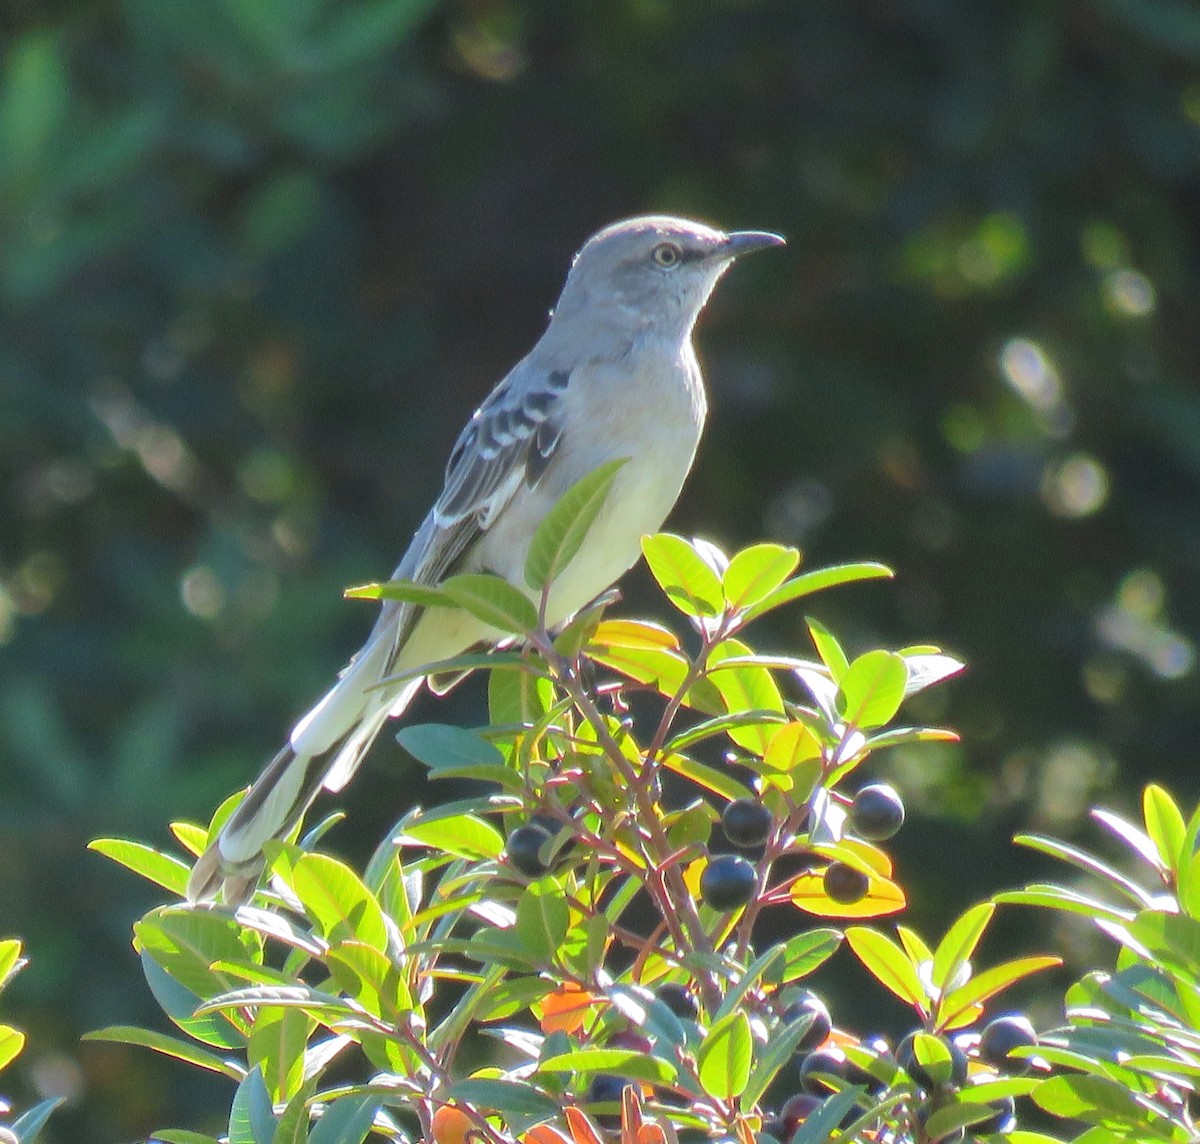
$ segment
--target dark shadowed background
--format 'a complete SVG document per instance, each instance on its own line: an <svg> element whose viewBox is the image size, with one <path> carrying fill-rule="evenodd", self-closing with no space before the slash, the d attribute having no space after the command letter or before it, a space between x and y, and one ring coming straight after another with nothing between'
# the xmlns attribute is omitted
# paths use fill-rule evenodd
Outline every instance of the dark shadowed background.
<svg viewBox="0 0 1200 1144"><path fill-rule="evenodd" d="M767 537L801 545L811 563L872 557L896 568L896 584L850 587L811 606L852 648L937 641L971 665L910 715L959 728L964 743L892 756L884 772L905 792L911 820L895 846L915 926L936 936L956 908L1040 869L1006 840L1022 826L1086 837L1089 804L1128 807L1151 776L1195 799L1200 561L1200 259L1200 13L1189 0L1020 0L1002 5L930 0L185 0L6 0L0 33L0 932L25 936L33 964L5 996L6 1017L30 1030L32 1047L3 1081L19 1101L61 1090L73 1098L50 1132L55 1141L128 1141L165 1122L215 1128L228 1088L139 1050L76 1043L88 1027L158 1019L130 947L130 924L155 898L138 880L84 848L98 834L166 842L171 818L200 819L250 775L363 636L372 608L340 600L343 586L386 575L439 485L443 461L466 415L539 334L575 247L600 224L650 209L787 234L789 247L740 265L722 285L698 336L714 399L711 427L673 527L730 545ZM387 736L357 781L332 847L361 857L423 787L416 767ZM865 1032L896 1017L861 1000L846 958L825 986L839 1018ZM1001 936L1015 945L1063 946L1041 915L1012 911ZM758 632L766 647L806 649L801 610ZM478 721L479 693L468 688L417 716ZM624 607L666 611L636 573Z"/></svg>

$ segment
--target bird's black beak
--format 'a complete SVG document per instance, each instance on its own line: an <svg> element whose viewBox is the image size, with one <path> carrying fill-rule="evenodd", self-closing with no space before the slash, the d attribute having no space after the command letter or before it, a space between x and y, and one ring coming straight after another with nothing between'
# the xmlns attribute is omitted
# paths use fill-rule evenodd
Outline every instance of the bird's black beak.
<svg viewBox="0 0 1200 1144"><path fill-rule="evenodd" d="M787 241L781 236L772 232L752 231L741 231L728 234L720 250L724 256L731 259L753 251L785 245Z"/></svg>

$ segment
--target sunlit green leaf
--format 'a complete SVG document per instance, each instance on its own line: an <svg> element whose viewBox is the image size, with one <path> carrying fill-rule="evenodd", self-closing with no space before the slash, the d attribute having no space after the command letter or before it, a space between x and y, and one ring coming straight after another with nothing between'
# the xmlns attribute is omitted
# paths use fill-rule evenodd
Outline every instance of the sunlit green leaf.
<svg viewBox="0 0 1200 1144"><path fill-rule="evenodd" d="M567 935L570 919L570 909L562 888L549 879L526 886L518 901L515 931L526 944L531 955L543 964L549 964Z"/></svg>
<svg viewBox="0 0 1200 1144"><path fill-rule="evenodd" d="M423 607L431 606L452 607L457 605L438 587L421 584L408 580L395 580L384 582L374 582L345 589L343 596L348 599L364 599L386 601L397 601Z"/></svg>
<svg viewBox="0 0 1200 1144"><path fill-rule="evenodd" d="M179 859L162 853L144 844L126 840L105 838L92 841L87 847L91 850L101 853L180 898L184 897L190 868Z"/></svg>
<svg viewBox="0 0 1200 1144"><path fill-rule="evenodd" d="M1148 834L1155 846L1162 868L1176 871L1182 854L1187 830L1185 820L1177 805L1165 789L1155 784L1148 784L1143 793L1143 814Z"/></svg>
<svg viewBox="0 0 1200 1144"><path fill-rule="evenodd" d="M5 1067L20 1054L26 1041L25 1034L7 1025L0 1025L0 1070Z"/></svg>
<svg viewBox="0 0 1200 1144"><path fill-rule="evenodd" d="M487 821L474 815L462 814L448 817L417 821L405 827L404 837L464 858L475 859L481 858L498 859L503 851L505 842L499 831Z"/></svg>
<svg viewBox="0 0 1200 1144"><path fill-rule="evenodd" d="M1055 956L1030 956L1009 961L976 974L964 985L948 994L939 1008L939 1023L945 1026L953 1021L954 1016L977 1004L983 1003L1018 981L1039 971L1062 964L1062 959Z"/></svg>
<svg viewBox="0 0 1200 1144"><path fill-rule="evenodd" d="M919 978L917 970L901 947L885 935L868 927L852 926L846 929L845 938L862 963L880 983L908 1004L923 1010L927 1002L926 991Z"/></svg>
<svg viewBox="0 0 1200 1144"><path fill-rule="evenodd" d="M783 583L758 604L747 610L747 619L754 619L769 611L822 590L841 585L869 579L892 578L892 571L880 563L862 562L835 566L803 573Z"/></svg>
<svg viewBox="0 0 1200 1144"><path fill-rule="evenodd" d="M986 902L971 907L954 922L938 945L933 958L931 980L936 989L942 990L954 981L962 966L972 958L985 930L995 912L994 904Z"/></svg>
<svg viewBox="0 0 1200 1144"><path fill-rule="evenodd" d="M665 593L678 609L688 615L710 617L719 615L724 608L724 596L718 575L685 538L669 533L660 533L642 538L642 550L650 570Z"/></svg>
<svg viewBox="0 0 1200 1144"><path fill-rule="evenodd" d="M532 602L519 590L502 578L494 575L475 573L465 573L447 578L440 586L440 590L455 603L485 623L504 632L524 634L537 626L537 612Z"/></svg>
<svg viewBox="0 0 1200 1144"><path fill-rule="evenodd" d="M374 896L349 866L326 854L293 851L282 854L274 867L289 885L303 904L306 912L317 924L323 937L329 941L356 940L384 952L388 945L388 930L381 910Z"/></svg>
<svg viewBox="0 0 1200 1144"><path fill-rule="evenodd" d="M828 669L834 682L839 684L849 666L849 660L840 644L829 630L818 621L810 617L806 617L806 622L812 641L822 661Z"/></svg>
<svg viewBox="0 0 1200 1144"><path fill-rule="evenodd" d="M772 543L760 543L745 548L733 556L724 572L722 584L726 600L735 609L749 608L759 603L782 584L799 564L800 554L796 549Z"/></svg>
<svg viewBox="0 0 1200 1144"><path fill-rule="evenodd" d="M607 1072L653 1084L668 1084L674 1082L679 1070L670 1062L660 1057L636 1051L621 1049L580 1049L564 1054L553 1056L539 1062L538 1069L545 1072L563 1072L571 1074L583 1072Z"/></svg>
<svg viewBox="0 0 1200 1144"><path fill-rule="evenodd" d="M555 580L575 556L605 502L618 472L627 462L629 458L620 458L603 464L573 484L557 501L538 525L527 551L524 573L527 586L539 592L549 583Z"/></svg>
<svg viewBox="0 0 1200 1144"><path fill-rule="evenodd" d="M907 674L904 662L900 657L882 650L866 652L850 664L839 683L839 713L846 722L860 729L870 729L887 723L896 713L904 697Z"/></svg>
<svg viewBox="0 0 1200 1144"><path fill-rule="evenodd" d="M728 1100L738 1096L745 1090L749 1081L752 1059L753 1043L748 1016L744 1010L739 1009L728 1014L712 1026L699 1047L696 1058L700 1081L706 1093L721 1100Z"/></svg>
<svg viewBox="0 0 1200 1144"><path fill-rule="evenodd" d="M239 1081L245 1076L245 1070L235 1060L221 1057L189 1042L155 1031L129 1026L112 1026L83 1034L82 1040L100 1041L133 1045L145 1047L204 1069L224 1075Z"/></svg>

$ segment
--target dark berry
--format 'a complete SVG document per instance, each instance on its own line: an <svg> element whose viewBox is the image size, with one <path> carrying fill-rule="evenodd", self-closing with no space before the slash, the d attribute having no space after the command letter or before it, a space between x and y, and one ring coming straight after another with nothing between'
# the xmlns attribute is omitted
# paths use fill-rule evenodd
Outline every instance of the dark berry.
<svg viewBox="0 0 1200 1144"><path fill-rule="evenodd" d="M625 1086L630 1083L627 1078L612 1074L598 1073L593 1076L587 1091L586 1101L596 1103L620 1102Z"/></svg>
<svg viewBox="0 0 1200 1144"><path fill-rule="evenodd" d="M818 1049L808 1054L801 1063L799 1070L801 1087L805 1092L824 1096L833 1088L815 1074L828 1074L843 1080L847 1079L850 1064L841 1049L830 1047Z"/></svg>
<svg viewBox="0 0 1200 1144"><path fill-rule="evenodd" d="M989 1105L995 1111L988 1119L971 1125L971 1132L983 1135L1010 1131L1015 1126L1015 1101L1011 1095Z"/></svg>
<svg viewBox="0 0 1200 1144"><path fill-rule="evenodd" d="M777 1138L785 1141L792 1136L800 1124L817 1109L821 1106L822 1101L820 1097L806 1093L797 1093L786 1100L782 1106L778 1118L783 1124L785 1135Z"/></svg>
<svg viewBox="0 0 1200 1144"><path fill-rule="evenodd" d="M1015 1048L1037 1045L1037 1037L1032 1025L1027 1018L1019 1014L1012 1014L996 1018L983 1028L978 1048L980 1058L999 1069L1022 1072L1027 1071L1031 1065L1028 1059L1009 1058L1008 1053Z"/></svg>
<svg viewBox="0 0 1200 1144"><path fill-rule="evenodd" d="M849 813L849 822L852 832L861 838L873 841L883 841L891 838L900 830L905 818L904 804L899 794L887 784L872 784L863 788L855 795Z"/></svg>
<svg viewBox="0 0 1200 1144"><path fill-rule="evenodd" d="M939 1060L926 1066L917 1059L914 1048L915 1037L920 1034L920 1029L907 1035L896 1048L896 1061L916 1084L928 1091L932 1092L942 1087L959 1087L966 1082L968 1063L966 1055L959 1046L940 1037L934 1038L942 1045L948 1058Z"/></svg>
<svg viewBox="0 0 1200 1144"><path fill-rule="evenodd" d="M618 1031L610 1036L607 1043L606 1048L626 1050L646 1055L650 1054L651 1044L650 1039L642 1034L629 1029Z"/></svg>
<svg viewBox="0 0 1200 1144"><path fill-rule="evenodd" d="M783 1144L788 1140L791 1134L787 1130L785 1122L779 1117L767 1117L762 1124L761 1133L769 1136Z"/></svg>
<svg viewBox="0 0 1200 1144"><path fill-rule="evenodd" d="M548 833L551 837L555 837L559 832L563 825L561 821L552 815L544 813L533 814L529 820L529 825L539 827Z"/></svg>
<svg viewBox="0 0 1200 1144"><path fill-rule="evenodd" d="M826 870L823 877L823 888L826 895L834 901L843 904L854 904L866 896L869 886L868 877L857 869L842 862L833 862Z"/></svg>
<svg viewBox="0 0 1200 1144"><path fill-rule="evenodd" d="M541 856L540 852L543 845L550 841L551 835L540 826L530 823L517 828L507 837L506 850L509 862L522 873L530 877L541 877L548 869Z"/></svg>
<svg viewBox="0 0 1200 1144"><path fill-rule="evenodd" d="M828 1009L821 999L809 991L800 999L789 1005L782 1014L782 1020L786 1026L810 1016L811 1022L797 1045L797 1051L806 1054L824 1042L829 1035L832 1027L831 1019Z"/></svg>
<svg viewBox="0 0 1200 1144"><path fill-rule="evenodd" d="M674 983L665 983L657 988L657 998L676 1016L685 1020L695 1020L700 1012L697 1003L693 995L682 984Z"/></svg>
<svg viewBox="0 0 1200 1144"><path fill-rule="evenodd" d="M712 857L703 871L700 882L701 896L705 904L717 910L729 911L746 905L752 899L757 883L757 873L752 863L740 855L723 854Z"/></svg>
<svg viewBox="0 0 1200 1144"><path fill-rule="evenodd" d="M772 822L772 816L767 807L757 800L749 798L742 798L730 802L724 809L721 819L722 828L729 842L736 846L744 848L755 848L766 842Z"/></svg>

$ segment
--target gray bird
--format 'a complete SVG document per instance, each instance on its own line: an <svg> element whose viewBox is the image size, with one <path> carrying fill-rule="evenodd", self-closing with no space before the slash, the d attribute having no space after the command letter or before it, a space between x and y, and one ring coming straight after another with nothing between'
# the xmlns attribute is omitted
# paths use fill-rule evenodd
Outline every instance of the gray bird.
<svg viewBox="0 0 1200 1144"><path fill-rule="evenodd" d="M527 549L538 524L564 491L606 462L626 458L580 550L551 586L546 615L550 627L561 623L614 583L639 558L641 536L657 531L673 506L692 464L707 412L704 383L692 343L693 326L716 283L738 255L784 243L776 234L752 231L727 233L688 220L654 215L620 222L599 231L579 250L544 335L476 410L450 454L443 489L392 576L432 585L458 572L493 572L532 595L523 575ZM378 687L379 680L458 655L474 645L495 643L502 635L465 611L386 602L369 637L329 691L292 729L288 741L270 761L193 868L187 892L192 901L213 897L219 889L231 905L251 897L264 864L263 845L288 833L323 788L337 792L348 782L386 720L404 713L424 679Z"/></svg>

